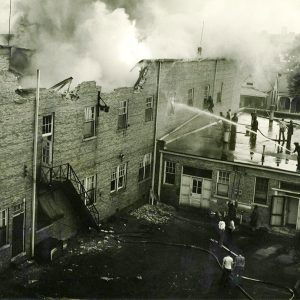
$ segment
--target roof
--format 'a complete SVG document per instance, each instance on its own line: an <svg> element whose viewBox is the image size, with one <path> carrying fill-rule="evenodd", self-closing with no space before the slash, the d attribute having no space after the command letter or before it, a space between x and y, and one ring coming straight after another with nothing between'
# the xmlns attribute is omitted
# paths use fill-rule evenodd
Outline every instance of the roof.
<svg viewBox="0 0 300 300"><path fill-rule="evenodd" d="M273 124L272 130L269 130L269 121L265 118L258 117L259 129L255 148L250 148L249 137L245 135L246 131L246 125L250 126L251 120L251 116L246 113L240 114L237 128L236 143L235 150L229 151L226 144L222 142L222 122L216 122L209 119L204 130L195 130L197 123L202 122L202 128L204 116L195 119L186 125L190 128L191 135L185 133L180 136L178 133L170 134L166 140L165 150L169 151L178 152L205 158L209 158L219 160L224 160L232 162L256 165L262 167L285 171L296 172L297 166L297 158L296 154L290 154L284 147L283 152L272 139L277 139L279 132L278 122L275 120ZM295 121L294 124L298 124L295 128L291 143L292 147L291 151L293 151L293 142L300 141L300 122ZM263 145L265 146L264 159L264 163L262 164ZM250 153L253 152L252 159Z"/></svg>
<svg viewBox="0 0 300 300"><path fill-rule="evenodd" d="M138 62L138 64L143 63L163 62L193 62L210 61L222 60L225 61L230 61L229 59L223 58L222 57L218 58L219 57L213 58L204 58L200 57L198 58L187 59L181 58L176 58L178 59L173 58L157 59L143 59Z"/></svg>
<svg viewBox="0 0 300 300"><path fill-rule="evenodd" d="M266 98L267 96L267 94L259 90L249 86L249 87L248 87L245 86L241 88L241 95L244 96L257 97L262 98Z"/></svg>

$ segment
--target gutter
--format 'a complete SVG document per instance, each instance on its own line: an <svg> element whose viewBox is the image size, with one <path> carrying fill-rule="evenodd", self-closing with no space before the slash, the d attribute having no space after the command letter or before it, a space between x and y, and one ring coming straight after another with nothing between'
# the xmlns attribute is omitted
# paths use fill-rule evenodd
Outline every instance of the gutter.
<svg viewBox="0 0 300 300"><path fill-rule="evenodd" d="M216 162L225 164L230 165L243 167L247 167L251 169L261 170L270 172L283 174L295 176L300 178L300 173L289 171L279 170L271 168L257 166L251 165L253 164L234 162L224 161L216 159L208 158L204 157L200 157L196 155L181 153L182 152L177 152L164 150L160 150L160 152L165 154L176 155L182 157L191 158L199 160L204 160L212 162Z"/></svg>

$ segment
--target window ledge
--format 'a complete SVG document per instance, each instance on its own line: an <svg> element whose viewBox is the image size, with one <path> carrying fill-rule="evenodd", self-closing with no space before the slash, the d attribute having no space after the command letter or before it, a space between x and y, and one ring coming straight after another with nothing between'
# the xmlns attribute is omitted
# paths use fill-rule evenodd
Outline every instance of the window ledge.
<svg viewBox="0 0 300 300"><path fill-rule="evenodd" d="M87 138L83 138L83 141L87 141L96 139L97 137L98 136L94 136Z"/></svg>
<svg viewBox="0 0 300 300"><path fill-rule="evenodd" d="M150 180L152 178L150 177L145 179L144 179L140 181L138 181L138 184L141 184Z"/></svg>
<svg viewBox="0 0 300 300"><path fill-rule="evenodd" d="M0 251L4 250L10 247L10 244L5 244L7 245L4 245L0 247Z"/></svg>
<svg viewBox="0 0 300 300"><path fill-rule="evenodd" d="M222 196L215 194L214 193L213 197L222 199L227 200L230 198L228 197Z"/></svg>
<svg viewBox="0 0 300 300"><path fill-rule="evenodd" d="M174 182L173 184L164 182L163 185L170 186L174 186L175 184Z"/></svg>
<svg viewBox="0 0 300 300"><path fill-rule="evenodd" d="M124 188L121 188L115 191L111 191L110 194L110 195L114 195L122 192L126 190L126 187L122 187Z"/></svg>
<svg viewBox="0 0 300 300"><path fill-rule="evenodd" d="M270 206L266 204L263 204L252 202L251 206L255 206L256 205L260 207L268 208Z"/></svg>

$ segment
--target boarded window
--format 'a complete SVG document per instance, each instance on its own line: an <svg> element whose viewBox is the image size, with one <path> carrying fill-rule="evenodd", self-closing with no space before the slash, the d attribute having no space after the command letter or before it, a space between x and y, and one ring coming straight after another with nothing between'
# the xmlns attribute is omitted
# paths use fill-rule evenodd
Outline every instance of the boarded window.
<svg viewBox="0 0 300 300"><path fill-rule="evenodd" d="M0 247L4 246L4 245L8 244L8 211L7 209L5 210L0 211Z"/></svg>
<svg viewBox="0 0 300 300"><path fill-rule="evenodd" d="M89 138L95 136L95 107L87 107L85 108L84 127L84 132L83 134L84 138Z"/></svg>
<svg viewBox="0 0 300 300"><path fill-rule="evenodd" d="M266 205L267 204L268 188L268 180L269 179L265 178L256 177L255 190L254 202L260 204Z"/></svg>
<svg viewBox="0 0 300 300"><path fill-rule="evenodd" d="M118 129L125 129L127 128L128 114L128 101L126 100L121 100L119 104L118 122Z"/></svg>
<svg viewBox="0 0 300 300"><path fill-rule="evenodd" d="M145 118L145 122L148 122L153 120L153 97L148 97L146 100Z"/></svg>
<svg viewBox="0 0 300 300"><path fill-rule="evenodd" d="M189 89L188 92L188 102L187 102L189 106L193 106L194 102L194 89L192 88L193 89Z"/></svg>
<svg viewBox="0 0 300 300"><path fill-rule="evenodd" d="M165 163L165 178L164 182L170 184L174 184L175 182L175 174L176 166L175 162L167 161Z"/></svg>
<svg viewBox="0 0 300 300"><path fill-rule="evenodd" d="M218 172L217 189L217 195L225 197L229 197L229 189L230 177L230 173L225 171L220 171Z"/></svg>

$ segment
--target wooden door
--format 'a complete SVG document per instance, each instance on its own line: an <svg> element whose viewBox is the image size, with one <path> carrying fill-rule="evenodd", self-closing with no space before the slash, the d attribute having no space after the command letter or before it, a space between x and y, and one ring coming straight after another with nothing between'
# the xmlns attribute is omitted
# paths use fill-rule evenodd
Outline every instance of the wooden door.
<svg viewBox="0 0 300 300"><path fill-rule="evenodd" d="M211 191L212 181L207 179L203 179L202 190L202 194L201 207L205 208L209 208L209 203L211 196Z"/></svg>
<svg viewBox="0 0 300 300"><path fill-rule="evenodd" d="M188 176L182 175L181 178L181 184L180 195L180 199L179 204L182 205L190 205L190 201L191 185L191 178Z"/></svg>
<svg viewBox="0 0 300 300"><path fill-rule="evenodd" d="M12 257L14 257L23 252L24 250L24 219L25 215L23 211L22 213L19 214L14 216L13 218L12 225Z"/></svg>
<svg viewBox="0 0 300 300"><path fill-rule="evenodd" d="M285 196L273 196L272 199L271 211L271 215L270 224L273 226L283 226L284 220L284 215L285 199L286 201Z"/></svg>

